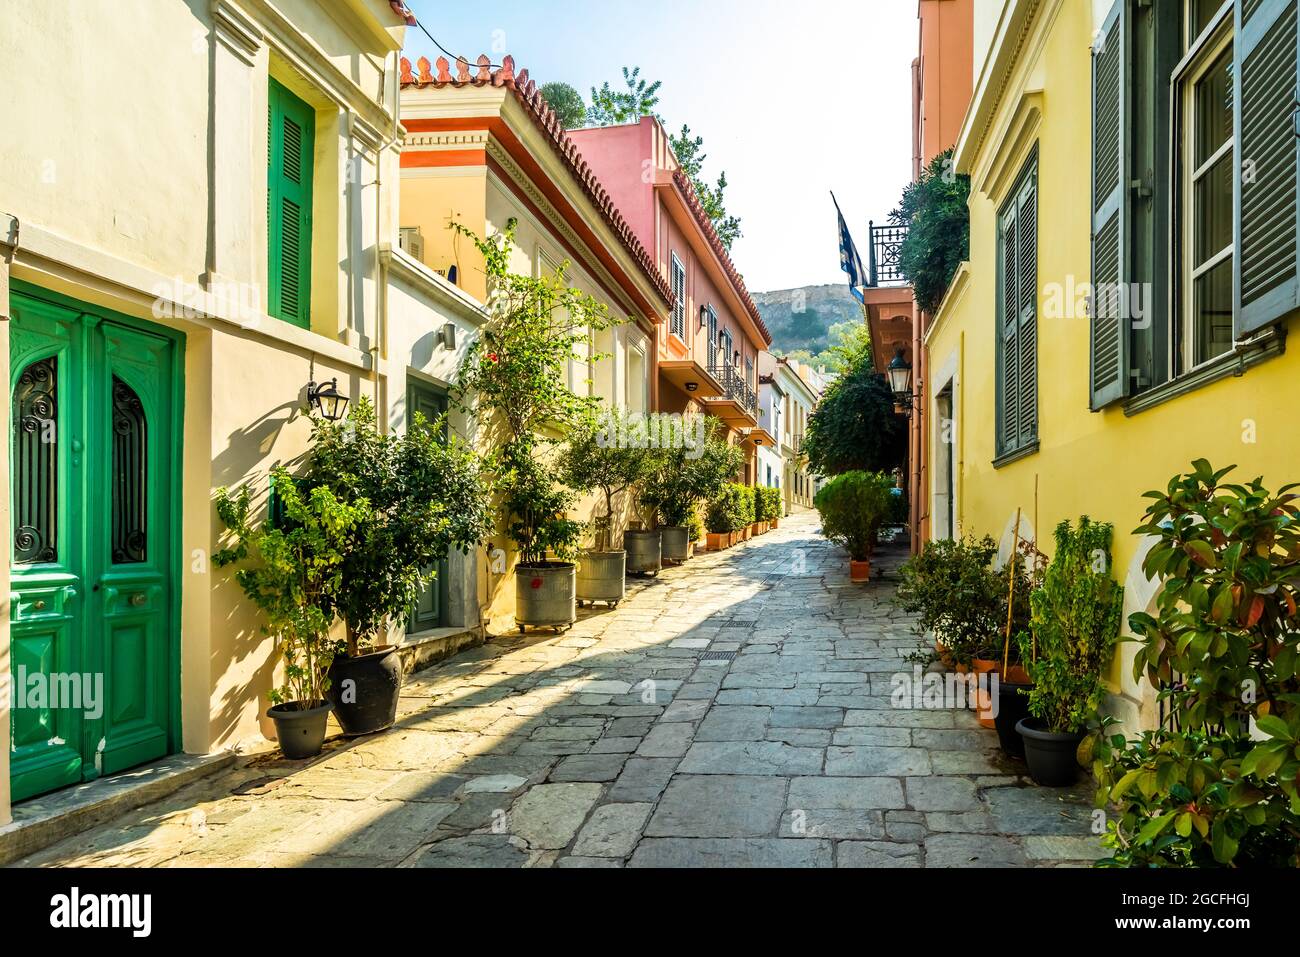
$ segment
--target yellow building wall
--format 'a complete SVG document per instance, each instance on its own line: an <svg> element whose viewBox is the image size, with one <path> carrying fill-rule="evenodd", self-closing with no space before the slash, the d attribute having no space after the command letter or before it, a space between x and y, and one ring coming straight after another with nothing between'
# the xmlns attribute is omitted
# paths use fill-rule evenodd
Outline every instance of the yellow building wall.
<svg viewBox="0 0 1300 957"><path fill-rule="evenodd" d="M1035 58L1016 67L983 148L973 158L969 274L954 284L929 337L930 366L929 401L956 373L956 517L962 532L992 535L1009 552L1017 509L1024 509L1022 533L1031 534L1036 516L1039 548L1051 554L1053 527L1082 514L1114 524L1113 566L1116 579L1126 586L1125 615L1147 608L1155 589L1139 571L1144 542L1130 532L1142 520L1144 491L1164 488L1170 478L1203 456L1216 466L1239 465L1237 477L1246 481L1260 474L1272 488L1300 479L1300 444L1294 440L1294 407L1300 392L1300 356L1293 351L1129 417L1118 404L1096 414L1089 411L1089 323L1087 318L1045 318L1041 290L1050 283L1087 282L1090 271L1090 60L1086 38L1094 28L1088 3L1061 2ZM1039 170L1038 451L995 470L996 215L1033 144L1037 143ZM1154 718L1152 691L1131 681L1132 647L1122 647L1108 679L1121 697L1111 703L1121 717L1145 726ZM1042 113L1028 134L1013 121L1025 117L1028 102Z"/></svg>

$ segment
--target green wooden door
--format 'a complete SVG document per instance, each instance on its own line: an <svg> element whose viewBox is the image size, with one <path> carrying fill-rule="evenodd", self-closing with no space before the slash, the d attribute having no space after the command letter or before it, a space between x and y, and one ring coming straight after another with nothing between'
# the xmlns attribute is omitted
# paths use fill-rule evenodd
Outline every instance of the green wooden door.
<svg viewBox="0 0 1300 957"><path fill-rule="evenodd" d="M430 582L421 595L411 613L408 630L412 632L418 632L446 626L447 622L448 587L448 562L444 557L436 566L434 580ZM408 384L408 423L414 423L416 414L422 414L429 423L433 423L448 410L448 402L446 394L432 386L412 380Z"/></svg>
<svg viewBox="0 0 1300 957"><path fill-rule="evenodd" d="M177 339L130 320L119 322L66 301L13 295L11 355L12 625L12 680L11 775L14 800L129 768L173 751L177 679L174 620L173 513L180 499L174 475L178 421Z"/></svg>

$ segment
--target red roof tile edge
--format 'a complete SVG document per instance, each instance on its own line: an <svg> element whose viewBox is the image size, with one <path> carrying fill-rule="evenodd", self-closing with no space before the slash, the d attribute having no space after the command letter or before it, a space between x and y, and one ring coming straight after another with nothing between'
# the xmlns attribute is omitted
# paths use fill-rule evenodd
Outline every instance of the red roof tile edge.
<svg viewBox="0 0 1300 957"><path fill-rule="evenodd" d="M717 234L711 218L705 210L689 177L680 168L673 171L674 182L686 198L687 204L747 310L765 340L765 345L771 346L772 337L764 322L758 309L747 289L742 277L731 259L728 251Z"/></svg>
<svg viewBox="0 0 1300 957"><path fill-rule="evenodd" d="M515 74L513 57L505 56L499 69L492 70L490 58L483 54L478 60L472 73L470 63L463 58L457 58L455 77L450 73L451 63L443 56L436 61L437 75L433 74L428 59L422 56L416 63L418 73L412 73L410 59L401 57L400 83L403 88L485 86L503 87L510 90L541 131L546 134L556 152L564 159L590 199L636 261L663 301L671 307L675 301L669 282L657 269L651 256L634 233L599 180L583 158L556 115L543 98L535 81L531 80L526 69Z"/></svg>

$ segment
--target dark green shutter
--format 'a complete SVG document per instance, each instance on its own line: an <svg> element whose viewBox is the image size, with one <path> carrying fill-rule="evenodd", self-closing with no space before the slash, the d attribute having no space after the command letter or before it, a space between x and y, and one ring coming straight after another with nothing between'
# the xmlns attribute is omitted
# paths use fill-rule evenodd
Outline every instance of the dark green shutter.
<svg viewBox="0 0 1300 957"><path fill-rule="evenodd" d="M999 249L1001 282L998 315L999 356L1000 360L998 398L998 454L1016 449L1019 432L1018 404L1018 358L1017 339L1019 311L1017 307L1019 296L1017 281L1017 223L1018 205L1014 200L1003 214L999 228Z"/></svg>
<svg viewBox="0 0 1300 957"><path fill-rule="evenodd" d="M1037 440L1037 316L1038 312L1037 233L1037 168L1035 163L1030 170L1017 199L1017 274L1018 298L1016 302L1017 344L1017 395L1019 430L1016 442L1017 448L1022 448Z"/></svg>
<svg viewBox="0 0 1300 957"><path fill-rule="evenodd" d="M1117 0L1103 27L1092 55L1092 281L1090 371L1091 409L1096 410L1128 395L1128 271L1127 266L1129 177L1127 92L1128 88L1127 25L1127 0Z"/></svg>
<svg viewBox="0 0 1300 957"><path fill-rule="evenodd" d="M1235 289L1234 332L1239 340L1276 321L1300 304L1300 283L1297 276L1297 252L1300 247L1300 225L1297 218L1297 181L1299 140L1297 136L1297 73L1298 69L1297 0L1236 0L1236 41L1234 45L1234 101L1241 105L1236 115L1237 169L1236 247L1240 256Z"/></svg>
<svg viewBox="0 0 1300 957"><path fill-rule="evenodd" d="M268 192L269 206L269 271L268 314L306 328L310 325L311 253L311 226L314 130L315 118L312 108L272 78L269 85L270 123Z"/></svg>

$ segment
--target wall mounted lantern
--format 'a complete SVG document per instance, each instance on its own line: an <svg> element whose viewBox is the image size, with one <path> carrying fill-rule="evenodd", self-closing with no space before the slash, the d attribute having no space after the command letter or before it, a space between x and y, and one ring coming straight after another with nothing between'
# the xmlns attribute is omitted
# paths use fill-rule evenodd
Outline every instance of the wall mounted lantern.
<svg viewBox="0 0 1300 957"><path fill-rule="evenodd" d="M307 388L307 397L309 409L315 412L328 421L337 421L343 418L350 399L338 391L336 378L327 383L309 382Z"/></svg>
<svg viewBox="0 0 1300 957"><path fill-rule="evenodd" d="M895 403L906 415L910 415L912 402L915 397L911 390L912 368L904 356L903 348L899 347L889 365L887 372Z"/></svg>

